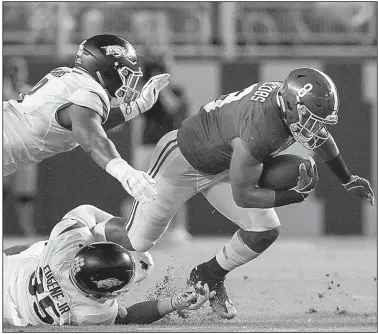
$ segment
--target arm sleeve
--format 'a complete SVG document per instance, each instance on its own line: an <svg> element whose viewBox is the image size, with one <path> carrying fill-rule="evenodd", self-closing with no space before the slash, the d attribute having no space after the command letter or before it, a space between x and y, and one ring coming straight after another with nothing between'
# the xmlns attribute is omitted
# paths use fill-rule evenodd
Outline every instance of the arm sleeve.
<svg viewBox="0 0 378 334"><path fill-rule="evenodd" d="M108 117L110 109L110 103L108 103L96 93L83 88L78 88L69 96L68 100L74 104L88 108L94 111L100 115L103 123L105 123Z"/></svg>
<svg viewBox="0 0 378 334"><path fill-rule="evenodd" d="M159 313L158 308L158 299L153 301L146 301L135 304L127 308L127 315L123 318L118 315L115 320L115 324L123 325L126 324L149 324L159 320L164 317Z"/></svg>

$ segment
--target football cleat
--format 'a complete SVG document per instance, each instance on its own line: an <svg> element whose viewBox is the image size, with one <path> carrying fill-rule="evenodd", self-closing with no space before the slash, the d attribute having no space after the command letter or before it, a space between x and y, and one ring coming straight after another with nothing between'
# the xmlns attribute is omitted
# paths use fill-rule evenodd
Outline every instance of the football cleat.
<svg viewBox="0 0 378 334"><path fill-rule="evenodd" d="M209 298L210 305L214 312L226 319L232 319L237 315L237 311L232 302L228 296L224 283L224 277L222 278L211 276L205 272L205 271L201 266L197 266L191 271L189 281L189 285L196 286L200 281L202 285L203 284L207 283L210 291L216 291L216 296Z"/></svg>

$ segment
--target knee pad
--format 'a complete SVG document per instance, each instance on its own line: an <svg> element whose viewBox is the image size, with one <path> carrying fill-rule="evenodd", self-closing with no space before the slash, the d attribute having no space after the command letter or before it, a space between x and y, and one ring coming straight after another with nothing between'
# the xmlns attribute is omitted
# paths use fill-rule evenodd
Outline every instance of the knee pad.
<svg viewBox="0 0 378 334"><path fill-rule="evenodd" d="M278 237L279 233L279 229L280 228L276 227L267 231L259 232L239 230L239 235L243 241L249 248L258 253L265 251Z"/></svg>
<svg viewBox="0 0 378 334"><path fill-rule="evenodd" d="M262 232L271 230L280 226L280 221L278 216L276 212L273 208L267 209L258 209L252 208L254 209L247 209L250 222L244 225L247 227L242 229L245 230L258 232Z"/></svg>

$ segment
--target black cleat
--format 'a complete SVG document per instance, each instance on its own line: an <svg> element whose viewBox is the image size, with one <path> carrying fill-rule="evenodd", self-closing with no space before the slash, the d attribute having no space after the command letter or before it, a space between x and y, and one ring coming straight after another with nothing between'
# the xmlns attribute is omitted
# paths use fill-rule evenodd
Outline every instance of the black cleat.
<svg viewBox="0 0 378 334"><path fill-rule="evenodd" d="M210 291L214 291L217 293L213 298L209 299L210 305L215 313L219 314L222 318L231 319L235 317L237 313L237 311L232 302L229 298L225 287L224 282L225 278L220 278L208 275L201 267L202 266L197 266L191 271L189 280L189 284L195 286L200 280L203 284L207 283Z"/></svg>

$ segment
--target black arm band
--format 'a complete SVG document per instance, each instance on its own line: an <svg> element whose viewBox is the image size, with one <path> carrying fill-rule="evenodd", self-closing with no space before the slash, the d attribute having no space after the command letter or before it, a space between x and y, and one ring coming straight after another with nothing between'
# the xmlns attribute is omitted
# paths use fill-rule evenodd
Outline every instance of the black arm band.
<svg viewBox="0 0 378 334"><path fill-rule="evenodd" d="M297 192L293 190L275 190L275 200L274 207L278 207L301 202L305 200L308 196L307 194L302 194Z"/></svg>
<svg viewBox="0 0 378 334"><path fill-rule="evenodd" d="M29 248L32 244L27 244L29 245L18 245L7 248L3 250L3 253L8 256L18 254L25 250Z"/></svg>
<svg viewBox="0 0 378 334"><path fill-rule="evenodd" d="M158 308L158 300L154 300L152 301L147 301L138 303L131 306L127 309L127 313L126 317L122 318L118 316L115 321L115 324L150 324L164 317L159 313Z"/></svg>
<svg viewBox="0 0 378 334"><path fill-rule="evenodd" d="M128 236L125 226L126 220L120 217L113 217L106 223L105 230L105 236L107 240L118 244L130 251L135 251Z"/></svg>
<svg viewBox="0 0 378 334"><path fill-rule="evenodd" d="M330 170L334 173L343 184L348 183L350 180L352 175L347 167L343 158L340 153L336 156L336 157L330 160L326 161L325 162Z"/></svg>

